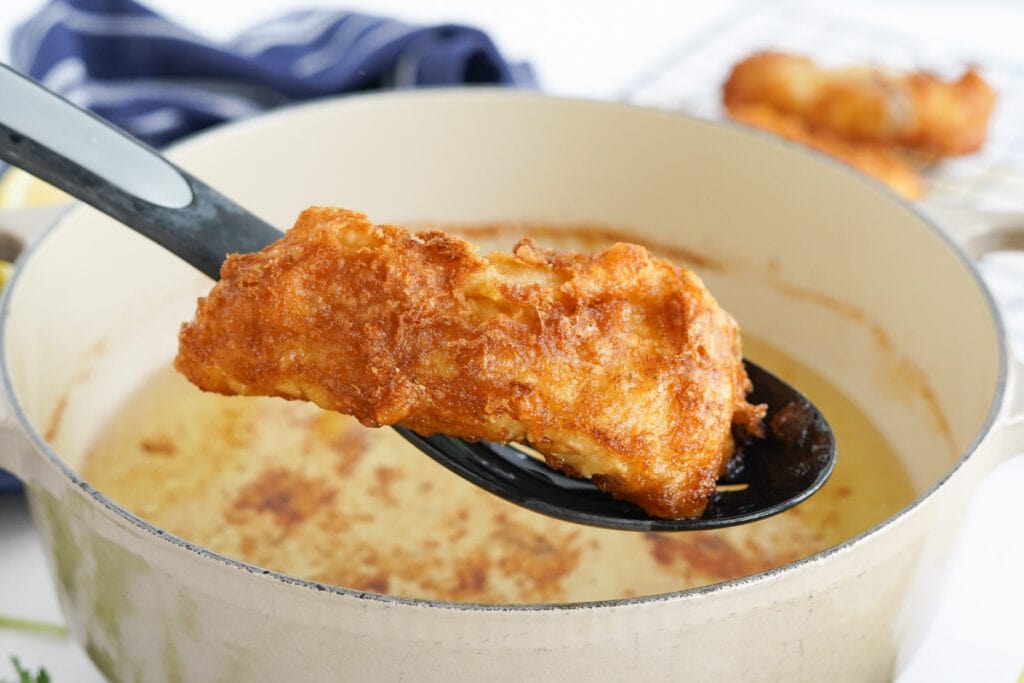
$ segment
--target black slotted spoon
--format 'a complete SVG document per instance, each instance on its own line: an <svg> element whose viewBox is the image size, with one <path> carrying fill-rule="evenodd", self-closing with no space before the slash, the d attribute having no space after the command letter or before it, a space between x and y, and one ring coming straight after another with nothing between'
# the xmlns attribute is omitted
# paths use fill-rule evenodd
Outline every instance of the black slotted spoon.
<svg viewBox="0 0 1024 683"><path fill-rule="evenodd" d="M215 280L226 254L259 251L283 233L176 166L155 151L6 66L0 64L0 159L43 179L155 241ZM650 531L680 531L708 529L756 521L792 507L819 489L830 476L835 460L835 438L823 415L797 391L753 363L744 362L755 388L748 400L769 405L765 438L745 441L702 516L697 518L652 519L637 505L612 499L587 480L570 478L513 446L483 442L472 443L443 435L423 436L402 427L394 428L415 446L463 478L515 504L567 521L616 529Z"/></svg>

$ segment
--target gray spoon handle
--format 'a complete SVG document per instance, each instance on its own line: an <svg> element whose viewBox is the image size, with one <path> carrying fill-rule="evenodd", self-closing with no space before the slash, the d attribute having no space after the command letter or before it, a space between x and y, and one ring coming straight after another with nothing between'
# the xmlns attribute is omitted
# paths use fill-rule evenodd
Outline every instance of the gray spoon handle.
<svg viewBox="0 0 1024 683"><path fill-rule="evenodd" d="M227 254L257 251L281 236L281 232L173 164L141 142L8 67L0 63L0 158L58 187L148 237L214 279L219 279L220 266Z"/></svg>

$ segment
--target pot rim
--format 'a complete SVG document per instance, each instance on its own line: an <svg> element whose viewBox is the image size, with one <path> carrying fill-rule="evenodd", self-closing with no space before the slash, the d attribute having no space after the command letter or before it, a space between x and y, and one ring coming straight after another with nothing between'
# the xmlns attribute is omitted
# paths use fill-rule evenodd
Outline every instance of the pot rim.
<svg viewBox="0 0 1024 683"><path fill-rule="evenodd" d="M881 183L824 154L776 136L729 121L715 121L680 112L673 112L622 102L612 102L487 86L469 88L441 88L351 94L285 106L246 120L220 125L189 137L165 150L171 155L233 131L262 126L268 122L291 116L294 111L349 106L372 106L376 100L467 99L513 98L641 113L647 116L686 119L689 123L727 129L785 147L799 155L839 169L850 181L870 184L881 200L887 200L913 215L933 236L945 244L968 269L986 304L997 333L999 370L993 399L981 429L950 469L934 484L902 509L870 528L834 546L764 572L695 588L636 597L565 603L473 603L412 598L369 592L321 583L262 568L210 550L168 532L111 501L72 470L50 446L29 419L13 386L6 345L10 302L17 291L23 267L46 240L54 234L83 207L78 202L64 211L18 259L19 265L4 288L0 302L0 380L17 423L28 437L31 445L61 471L75 487L122 520L164 542L236 570L319 593L401 607L490 612L559 612L641 606L656 603L689 600L774 580L848 550L907 517L943 487L977 449L995 425L1006 398L1009 359L1005 325L1000 310L974 262L953 239L919 208L895 194ZM26 485L26 495L31 495L31 487Z"/></svg>

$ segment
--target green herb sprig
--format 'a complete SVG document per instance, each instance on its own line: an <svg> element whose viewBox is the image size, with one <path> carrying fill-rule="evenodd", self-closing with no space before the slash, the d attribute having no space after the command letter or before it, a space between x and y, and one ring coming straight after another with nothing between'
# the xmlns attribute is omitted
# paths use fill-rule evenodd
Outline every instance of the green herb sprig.
<svg viewBox="0 0 1024 683"><path fill-rule="evenodd" d="M51 679L45 668L40 668L38 673L34 674L29 670L23 667L17 657L12 656L11 661L18 676L16 683L51 683Z"/></svg>

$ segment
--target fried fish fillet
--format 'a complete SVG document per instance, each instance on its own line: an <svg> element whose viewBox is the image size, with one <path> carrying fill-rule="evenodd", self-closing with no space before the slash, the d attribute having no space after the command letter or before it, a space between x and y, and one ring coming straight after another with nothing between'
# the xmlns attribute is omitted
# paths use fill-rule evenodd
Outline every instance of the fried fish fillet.
<svg viewBox="0 0 1024 683"><path fill-rule="evenodd" d="M364 215L342 209L313 207L303 212L294 227L281 239L258 253L228 256L219 281L199 303L195 319L181 328L176 368L202 389L228 394L267 395L309 400L324 408L353 415L368 426L401 424L425 435L439 432L467 439L528 442L553 466L575 476L590 477L602 490L640 505L651 515L669 518L701 514L734 447L733 432L759 435L765 408L746 402L750 382L743 367L739 329L692 272L655 257L642 247L619 243L593 254L550 251L525 238L508 254L478 255L472 244L436 230L412 235L401 227L372 225Z"/></svg>
<svg viewBox="0 0 1024 683"><path fill-rule="evenodd" d="M771 132L784 138L802 144L838 159L879 180L909 199L920 199L924 194L924 184L914 165L900 152L888 145L871 142L855 142L842 137L827 129L812 129L796 115L779 112L766 104L754 104L734 105L730 112L730 117L739 122Z"/></svg>
<svg viewBox="0 0 1024 683"><path fill-rule="evenodd" d="M974 68L970 68L956 81L947 81L926 72L899 73L868 67L831 70L820 67L807 58L778 52L767 51L754 54L734 66L723 88L723 101L729 112L746 105L764 104L781 113L798 116L810 129L824 129L850 140L878 143L916 150L933 159L970 153L977 150L986 139L989 118L995 103L995 92Z"/></svg>

